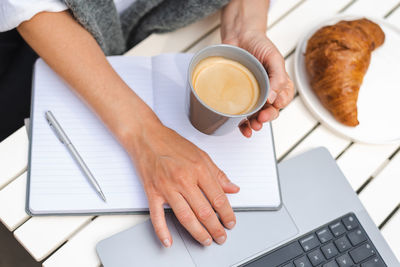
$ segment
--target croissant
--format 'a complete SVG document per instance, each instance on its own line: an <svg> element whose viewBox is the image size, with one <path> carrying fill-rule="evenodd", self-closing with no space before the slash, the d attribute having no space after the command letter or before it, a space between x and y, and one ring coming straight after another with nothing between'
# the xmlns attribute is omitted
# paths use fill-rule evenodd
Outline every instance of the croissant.
<svg viewBox="0 0 400 267"><path fill-rule="evenodd" d="M352 21L341 21L333 25L323 27L316 32L308 41L305 55L305 60L306 68L312 88L323 105L326 108L330 111L336 120L348 126L355 126L359 124L357 117L357 100L360 87L369 65L372 51L384 43L385 35L379 26L373 22L367 19L360 19Z"/></svg>

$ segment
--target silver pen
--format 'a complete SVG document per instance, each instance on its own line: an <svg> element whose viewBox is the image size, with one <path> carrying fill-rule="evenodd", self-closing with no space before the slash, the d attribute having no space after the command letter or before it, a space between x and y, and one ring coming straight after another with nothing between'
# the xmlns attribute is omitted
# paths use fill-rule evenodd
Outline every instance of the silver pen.
<svg viewBox="0 0 400 267"><path fill-rule="evenodd" d="M76 149L54 116L51 111L46 111L45 116L48 123L53 130L55 134L58 138L66 147L86 177L87 179L97 192L102 199L106 202L106 198L99 185L97 181L89 169Z"/></svg>

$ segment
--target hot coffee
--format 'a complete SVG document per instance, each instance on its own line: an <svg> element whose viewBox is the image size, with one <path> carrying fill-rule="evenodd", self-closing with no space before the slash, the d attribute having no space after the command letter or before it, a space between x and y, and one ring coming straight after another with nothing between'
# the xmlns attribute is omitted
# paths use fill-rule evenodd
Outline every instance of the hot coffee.
<svg viewBox="0 0 400 267"><path fill-rule="evenodd" d="M193 87L197 95L206 105L219 112L232 115L245 114L251 111L257 103L260 96L260 90L259 85L255 77L251 71L239 62L222 57L216 56L211 56L202 60L197 64L192 73L192 81Z"/></svg>

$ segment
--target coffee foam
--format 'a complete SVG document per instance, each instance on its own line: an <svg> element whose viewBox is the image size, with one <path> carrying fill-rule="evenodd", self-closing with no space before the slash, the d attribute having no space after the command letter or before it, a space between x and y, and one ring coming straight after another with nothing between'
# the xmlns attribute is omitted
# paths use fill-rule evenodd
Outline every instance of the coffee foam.
<svg viewBox="0 0 400 267"><path fill-rule="evenodd" d="M251 111L256 104L260 94L259 84L253 74L243 65L236 61L221 57L209 57L200 61L196 66L192 74L192 82L194 90L200 99L207 105L213 109L222 113L234 115L243 114Z"/></svg>

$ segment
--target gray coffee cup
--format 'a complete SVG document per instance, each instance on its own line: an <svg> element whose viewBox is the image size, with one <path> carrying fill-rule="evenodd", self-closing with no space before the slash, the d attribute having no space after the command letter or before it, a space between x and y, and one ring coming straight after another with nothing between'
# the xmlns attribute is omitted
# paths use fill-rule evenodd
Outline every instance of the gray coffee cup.
<svg viewBox="0 0 400 267"><path fill-rule="evenodd" d="M201 50L194 55L190 63L187 78L188 82L187 89L187 111L190 122L196 129L205 134L212 135L224 135L237 129L240 124L247 120L264 106L267 100L269 89L269 81L267 73L265 69L259 61L251 54L245 50L235 46L227 45L212 45ZM239 62L250 70L255 77L259 85L260 90L260 94L257 102L253 109L244 114L234 115L222 113L210 107L201 100L194 89L192 82L192 74L194 69L201 60L213 56L219 56Z"/></svg>

